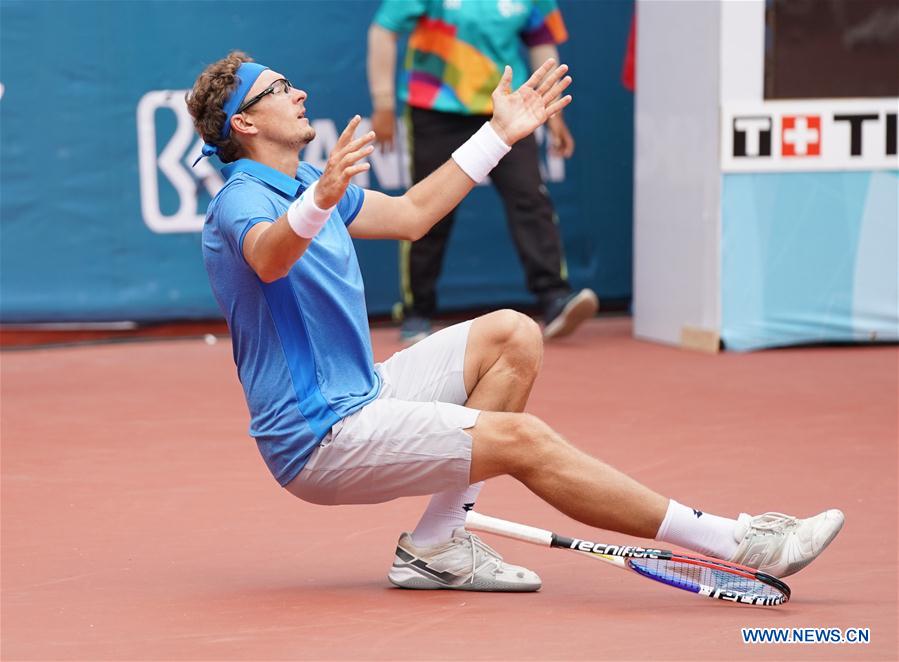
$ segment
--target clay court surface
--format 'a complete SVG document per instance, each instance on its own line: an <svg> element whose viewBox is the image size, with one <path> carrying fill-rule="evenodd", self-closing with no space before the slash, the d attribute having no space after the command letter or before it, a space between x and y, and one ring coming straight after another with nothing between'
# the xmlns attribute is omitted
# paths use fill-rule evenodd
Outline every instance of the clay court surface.
<svg viewBox="0 0 899 662"><path fill-rule="evenodd" d="M198 338L3 352L2 361L2 660L342 660L897 659L897 350L896 346L808 348L710 356L633 340L627 318L595 320L574 338L549 347L529 408L578 445L685 503L723 514L777 510L805 516L833 506L844 509L848 523L831 548L812 566L789 580L795 599L781 608L742 607L700 599L568 553L485 536L511 561L534 567L545 581L538 594L510 595L405 591L391 588L385 577L399 532L414 525L426 499L408 499L378 506L326 508L307 505L284 492L272 481L246 432L248 420L226 337L211 347ZM509 478L487 484L477 506L481 512L606 542L634 541L623 536L589 529L554 511ZM744 645L741 626L872 628L869 645ZM398 349L395 329L374 331L375 357L382 360Z"/></svg>

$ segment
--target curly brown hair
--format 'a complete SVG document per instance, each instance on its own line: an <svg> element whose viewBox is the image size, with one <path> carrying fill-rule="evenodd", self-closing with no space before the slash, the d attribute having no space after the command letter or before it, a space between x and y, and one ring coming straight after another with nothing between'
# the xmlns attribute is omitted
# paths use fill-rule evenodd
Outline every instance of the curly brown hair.
<svg viewBox="0 0 899 662"><path fill-rule="evenodd" d="M246 53L234 50L224 58L210 65L199 75L186 99L188 109L193 119L195 128L206 143L217 146L219 159L227 164L239 158L241 145L232 132L225 140L220 137L227 116L223 108L226 101L238 86L237 70L242 63L254 61Z"/></svg>

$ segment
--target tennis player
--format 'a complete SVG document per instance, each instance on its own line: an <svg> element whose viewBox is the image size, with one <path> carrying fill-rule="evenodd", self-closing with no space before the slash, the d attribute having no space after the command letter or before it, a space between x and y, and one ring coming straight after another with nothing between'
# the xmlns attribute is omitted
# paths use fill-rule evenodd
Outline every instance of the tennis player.
<svg viewBox="0 0 899 662"><path fill-rule="evenodd" d="M227 182L209 205L203 233L203 254L212 289L230 328L235 362L251 415L250 432L274 477L291 493L309 502L328 505L384 502L402 496L433 495L415 529L400 536L389 580L403 588L493 591L535 591L542 580L530 570L506 563L496 552L462 528L466 510L472 507L485 479L510 474L554 507L585 524L667 542L786 577L814 560L840 530L844 516L836 509L803 520L773 513L732 519L698 511L662 496L569 444L542 420L523 412L542 359L541 329L528 317L506 309L446 328L380 364L374 364L360 270L351 239L416 239L424 234L486 176L509 149L569 103L567 67L548 60L518 90L511 90L512 71L507 67L493 95L494 114L444 165L402 195L393 197L350 184L351 177L367 169L375 134L354 135L360 116L350 120L321 171L297 158L300 150L316 136L306 114L307 94L280 74L235 51L201 72L187 100L207 156L218 154Z"/></svg>

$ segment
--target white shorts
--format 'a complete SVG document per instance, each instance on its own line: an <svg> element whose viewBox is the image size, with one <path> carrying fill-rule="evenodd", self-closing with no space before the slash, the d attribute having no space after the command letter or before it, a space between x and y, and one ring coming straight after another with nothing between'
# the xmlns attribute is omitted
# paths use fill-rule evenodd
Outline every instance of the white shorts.
<svg viewBox="0 0 899 662"><path fill-rule="evenodd" d="M429 494L450 490L464 490L469 484L472 438L465 430L475 426L480 411L462 406L468 398L463 375L465 352L472 321L467 321L441 330L375 366L382 380L382 388L377 398L361 409L335 424L295 479L285 488L303 500L324 505L378 503L401 497Z"/></svg>

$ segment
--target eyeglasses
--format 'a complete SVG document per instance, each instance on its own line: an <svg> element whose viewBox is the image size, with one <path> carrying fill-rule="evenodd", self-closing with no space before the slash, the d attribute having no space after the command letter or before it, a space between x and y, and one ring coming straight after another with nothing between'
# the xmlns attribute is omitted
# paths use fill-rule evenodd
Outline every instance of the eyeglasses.
<svg viewBox="0 0 899 662"><path fill-rule="evenodd" d="M243 112L253 105L257 103L269 94L283 94L288 92L293 86L287 78L282 78L275 81L261 92L239 106L235 113L238 114Z"/></svg>

